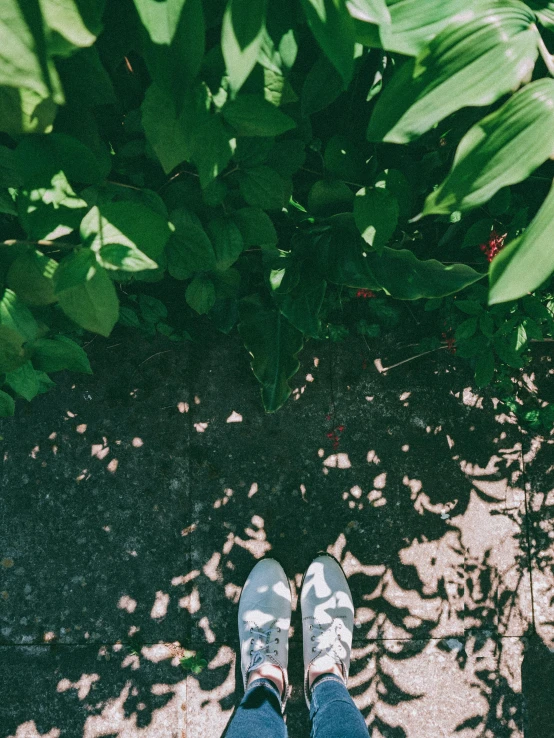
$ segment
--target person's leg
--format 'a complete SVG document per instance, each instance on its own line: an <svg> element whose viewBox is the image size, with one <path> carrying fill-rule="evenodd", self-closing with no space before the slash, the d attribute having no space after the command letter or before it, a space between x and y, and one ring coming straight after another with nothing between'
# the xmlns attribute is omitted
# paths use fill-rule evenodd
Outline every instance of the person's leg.
<svg viewBox="0 0 554 738"><path fill-rule="evenodd" d="M239 602L238 622L241 665L245 694L232 719L226 732L226 738L286 738L287 732L283 717L288 688L287 668L288 664L288 636L291 614L291 594L288 580L281 566L274 559L262 559L251 571L244 585Z"/></svg>
<svg viewBox="0 0 554 738"><path fill-rule="evenodd" d="M279 691L274 683L268 679L254 679L249 685L244 696L235 713L224 738L286 738L287 733L281 710L281 701Z"/></svg>
<svg viewBox="0 0 554 738"><path fill-rule="evenodd" d="M318 678L312 685L310 710L311 738L368 738L368 730L362 715L354 703L342 679L334 674L329 674Z"/></svg>
<svg viewBox="0 0 554 738"><path fill-rule="evenodd" d="M348 693L346 685L349 670L354 620L354 605L348 583L340 565L334 558L324 554L316 557L306 571L300 597L302 614L304 649L304 689L312 723L312 738L368 738L368 731L362 716Z"/></svg>

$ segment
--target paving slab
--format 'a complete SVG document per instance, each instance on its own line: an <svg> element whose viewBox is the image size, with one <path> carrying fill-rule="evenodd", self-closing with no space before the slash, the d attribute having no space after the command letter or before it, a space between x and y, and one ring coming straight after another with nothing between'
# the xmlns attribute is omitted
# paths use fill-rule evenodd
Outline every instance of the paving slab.
<svg viewBox="0 0 554 738"><path fill-rule="evenodd" d="M89 351L96 371L93 376L58 373L56 389L27 405L19 401L15 418L0 422L2 464L0 468L2 495L0 501L0 642L5 644L115 642L133 637L147 643L162 640L187 640L188 616L181 603L181 581L190 570L187 543L182 534L188 524L188 419L179 409L185 401L186 354L181 346L154 357L157 352L168 350L167 341L160 345L124 333L119 340L96 339Z"/></svg>
<svg viewBox="0 0 554 738"><path fill-rule="evenodd" d="M0 738L98 738L105 736L124 738L185 738L186 679L170 646L158 645L144 648L138 654L119 644L114 646L0 646L0 682L2 686L2 699L0 703Z"/></svg>
<svg viewBox="0 0 554 738"><path fill-rule="evenodd" d="M426 641L386 640L372 641L354 650L349 688L356 704L362 711L373 738L427 738L431 736L474 738L523 738L524 703L522 698L520 672L524 644L518 639L505 638L494 641L477 637L460 640L455 638ZM228 645L213 644L207 648L210 661L208 667L199 677L189 676L187 683L188 696L187 733L189 738L209 738L222 735L242 694L242 686L236 672L235 655ZM302 692L302 657L300 643L291 646L290 667L292 694L287 705L287 725L290 738L300 738L309 734L307 711Z"/></svg>

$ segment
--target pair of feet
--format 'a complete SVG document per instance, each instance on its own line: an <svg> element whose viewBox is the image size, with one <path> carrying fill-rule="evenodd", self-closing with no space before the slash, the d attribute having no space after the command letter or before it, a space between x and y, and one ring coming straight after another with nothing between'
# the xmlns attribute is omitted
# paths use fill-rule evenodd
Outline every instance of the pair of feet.
<svg viewBox="0 0 554 738"><path fill-rule="evenodd" d="M288 646L292 599L288 578L278 561L269 558L259 561L251 571L241 593L238 618L242 672L245 689L254 679L263 678L269 679L278 687L284 710L288 689ZM324 674L336 674L346 683L350 664L354 611L351 593L345 576L339 563L331 556L324 554L315 558L305 573L300 596L302 617L304 669L304 692L309 707L311 687L315 679Z"/></svg>

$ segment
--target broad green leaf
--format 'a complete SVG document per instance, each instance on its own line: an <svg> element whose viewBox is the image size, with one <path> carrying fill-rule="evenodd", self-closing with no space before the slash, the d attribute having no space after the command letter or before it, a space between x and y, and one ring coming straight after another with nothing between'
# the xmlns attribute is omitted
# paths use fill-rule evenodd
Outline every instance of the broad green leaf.
<svg viewBox="0 0 554 738"><path fill-rule="evenodd" d="M297 102L298 98L288 79L284 75L264 68L264 97L266 101L277 107Z"/></svg>
<svg viewBox="0 0 554 738"><path fill-rule="evenodd" d="M83 328L104 336L108 336L118 319L119 304L115 288L105 269L98 264L95 258L95 254L88 248L82 248L77 252L63 259L60 263L55 275L55 285L59 303L65 314Z"/></svg>
<svg viewBox="0 0 554 738"><path fill-rule="evenodd" d="M363 188L357 192L354 202L354 216L356 224L364 240L377 251L381 251L390 239L397 227L399 214L399 205L395 196L387 189L376 187L374 188Z"/></svg>
<svg viewBox="0 0 554 738"><path fill-rule="evenodd" d="M216 268L216 259L214 249L210 240L202 227L191 222L180 226L170 238L166 247L168 271L173 278L181 280L190 278L196 271L210 271Z"/></svg>
<svg viewBox="0 0 554 738"><path fill-rule="evenodd" d="M186 301L189 306L198 313L202 315L206 313L211 309L215 302L215 287L210 277L206 274L201 273L196 275L187 287L185 294Z"/></svg>
<svg viewBox="0 0 554 738"><path fill-rule="evenodd" d="M352 191L342 180L336 179L317 180L311 188L308 194L308 211L314 215L327 216L347 211L351 211L354 195Z"/></svg>
<svg viewBox="0 0 554 738"><path fill-rule="evenodd" d="M150 84L141 107L142 121L147 139L156 153L165 172L168 173L183 161L192 159L195 148L195 136L209 119L208 112L209 104L208 89L203 85L192 87L187 91L185 103L181 112L177 114L176 106L171 97L156 84ZM218 141L214 141L214 148L220 145ZM225 140L228 148L228 136Z"/></svg>
<svg viewBox="0 0 554 738"><path fill-rule="evenodd" d="M239 257L244 247L244 241L241 232L231 217L215 217L209 222L207 227L216 257L216 268L221 271L227 270Z"/></svg>
<svg viewBox="0 0 554 738"><path fill-rule="evenodd" d="M252 206L266 210L281 210L285 203L285 184L283 180L276 171L266 166L259 166L240 172L239 182L240 192L247 203Z"/></svg>
<svg viewBox="0 0 554 738"><path fill-rule="evenodd" d="M223 19L221 45L231 89L235 93L241 88L255 65L264 37L267 0L228 0Z"/></svg>
<svg viewBox="0 0 554 738"><path fill-rule="evenodd" d="M18 298L29 305L36 306L51 304L57 300L54 291L53 275L58 265L56 261L46 256L39 251L31 248L13 260L6 276L6 285L15 292Z"/></svg>
<svg viewBox="0 0 554 738"><path fill-rule="evenodd" d="M420 260L410 251L404 249L400 250L384 247L382 254L368 253L368 259L371 269L382 288L397 299L409 300L442 297L459 291L483 278L483 274L464 264L452 264L446 265L434 259Z"/></svg>
<svg viewBox="0 0 554 738"><path fill-rule="evenodd" d="M487 242L490 236L492 226L492 222L491 218L484 218L486 219L481 219L472 224L465 234L460 248L464 249L470 247L475 247Z"/></svg>
<svg viewBox="0 0 554 738"><path fill-rule="evenodd" d="M346 5L349 12L353 18L366 23L387 24L391 22L391 14L384 0L346 0Z"/></svg>
<svg viewBox="0 0 554 738"><path fill-rule="evenodd" d="M295 121L266 100L257 95L244 94L239 96L234 100L227 103L222 110L222 115L229 124L233 126L239 136L257 136L268 137L280 135L296 126Z"/></svg>
<svg viewBox="0 0 554 738"><path fill-rule="evenodd" d="M18 191L17 200L17 206L20 223L26 232L29 238L39 240L43 239L50 240L64 236L77 229L87 209L87 204L82 198L78 197L68 181L64 173L60 171L52 176L49 183L32 189L22 188Z"/></svg>
<svg viewBox="0 0 554 738"><path fill-rule="evenodd" d="M39 0L47 30L47 41L49 50L52 54L66 56L73 52L75 48L91 47L102 30L101 18L104 2L76 0Z"/></svg>
<svg viewBox="0 0 554 738"><path fill-rule="evenodd" d="M299 139L289 139L276 142L274 146L267 156L266 164L273 169L284 178L289 178L301 168L304 163L306 156L305 146L304 142Z"/></svg>
<svg viewBox="0 0 554 738"><path fill-rule="evenodd" d="M316 255L319 271L322 276L326 281L355 288L362 288L374 290L380 289L380 285L369 266L367 254L364 250L365 244L357 232L353 233L351 228L339 228L335 227L321 235L316 246Z"/></svg>
<svg viewBox="0 0 554 738"><path fill-rule="evenodd" d="M405 62L395 74L378 99L369 124L367 135L369 140L397 143L407 143L419 136L448 115L465 106L489 106L502 95L515 89L531 74L537 54L537 33L532 12L519 0L504 0L489 6L478 5L452 22L425 47L416 59Z"/></svg>
<svg viewBox="0 0 554 738"><path fill-rule="evenodd" d="M383 48L389 51L415 56L441 31L459 15L467 11L475 3L467 0L427 0L423 3L419 0L388 0L387 5L390 12L390 25L380 25L379 31ZM382 21L372 21L383 24Z"/></svg>
<svg viewBox="0 0 554 738"><path fill-rule="evenodd" d="M514 346L511 341L504 336L496 336L494 339L494 348L500 359L509 366L516 369L522 368L525 362L520 354L516 351Z"/></svg>
<svg viewBox="0 0 554 738"><path fill-rule="evenodd" d="M236 147L233 156L234 161L238 163L241 168L251 168L265 163L274 145L274 137L239 137L236 141Z"/></svg>
<svg viewBox="0 0 554 738"><path fill-rule="evenodd" d="M184 107L186 92L200 70L205 48L205 27L202 0L134 0L143 26L143 54L149 71L153 81L169 95L174 102L178 112Z"/></svg>
<svg viewBox="0 0 554 738"><path fill-rule="evenodd" d="M0 325L5 327L18 334L26 341L32 341L38 336L38 327L37 322L28 308L11 289L5 289L0 302Z"/></svg>
<svg viewBox="0 0 554 738"><path fill-rule="evenodd" d="M16 394L24 398L25 400L30 401L39 393L40 387L38 375L30 361L27 361L16 369L6 373L5 382Z"/></svg>
<svg viewBox="0 0 554 738"><path fill-rule="evenodd" d="M13 398L7 393L1 390L0 391L0 417L10 417L14 415L15 411L15 403Z"/></svg>
<svg viewBox="0 0 554 738"><path fill-rule="evenodd" d="M554 270L554 250L552 246L554 238L554 185L537 214L523 234L498 253L491 263L489 273L490 281L489 304L504 302L522 297L538 288Z"/></svg>
<svg viewBox="0 0 554 738"><path fill-rule="evenodd" d="M8 215L17 215L17 209L11 194L7 190L2 188L0 191L0 213Z"/></svg>
<svg viewBox="0 0 554 738"><path fill-rule="evenodd" d="M71 136L61 133L55 133L48 135L38 135L22 139L15 150L19 168L24 176L26 187L35 189L49 185L52 177L62 170L68 180L84 184L96 184L102 181L107 176L109 169L109 163L99 159L88 147Z"/></svg>
<svg viewBox="0 0 554 738"><path fill-rule="evenodd" d="M354 66L354 24L346 6L345 0L300 0L310 28L322 50L341 76L346 86L352 78Z"/></svg>
<svg viewBox="0 0 554 738"><path fill-rule="evenodd" d="M155 211L133 202L107 202L91 209L82 221L80 228L81 239L94 252L99 263L105 268L135 272L147 269L156 269L164 251L165 244L172 233L167 219Z"/></svg>
<svg viewBox="0 0 554 738"><path fill-rule="evenodd" d="M461 323L458 327L455 332L455 337L456 341L464 340L470 338L474 335L476 331L478 326L479 320L477 316L472 316Z"/></svg>
<svg viewBox="0 0 554 738"><path fill-rule="evenodd" d="M494 354L489 348L487 350L479 354L476 362L475 371L475 381L477 387L483 387L487 385L493 380L495 364Z"/></svg>
<svg viewBox="0 0 554 738"><path fill-rule="evenodd" d="M39 339L33 343L31 359L34 367L45 372L57 372L65 369L88 374L92 374L92 370L86 352L77 343L65 336L58 335L51 339Z"/></svg>
<svg viewBox="0 0 554 738"><path fill-rule="evenodd" d="M299 363L296 357L303 345L302 334L288 322L279 310L272 310L264 307L254 298L242 301L240 312L241 317L238 329L245 346L251 356L251 364L254 374L261 385L262 401L267 412L274 412L280 408L291 394L290 380L299 369Z"/></svg>
<svg viewBox="0 0 554 738"><path fill-rule="evenodd" d="M411 213L413 194L413 190L405 176L401 171L394 169L385 169L376 176L375 187L383 189L392 194L398 202L399 216L404 217L408 217Z"/></svg>
<svg viewBox="0 0 554 738"><path fill-rule="evenodd" d="M470 300L457 300L453 303L455 307L462 312L469 315L478 315L482 312L482 308L478 301Z"/></svg>
<svg viewBox="0 0 554 738"><path fill-rule="evenodd" d="M74 54L70 58L58 61L57 67L63 83L65 93L69 101L78 101L82 105L89 107L117 103L117 98L110 77L101 60L96 46L83 49Z"/></svg>
<svg viewBox="0 0 554 738"><path fill-rule="evenodd" d="M0 146L0 187L17 187L23 185L24 180L19 168L19 164L14 150L4 146Z"/></svg>
<svg viewBox="0 0 554 738"><path fill-rule="evenodd" d="M16 0L4 0L0 6L0 84L16 88L26 88L33 91L42 98L48 98L52 93L56 103L63 103L64 99L56 69L48 51L42 10L38 0L27 0L23 2Z"/></svg>
<svg viewBox="0 0 554 738"><path fill-rule="evenodd" d="M527 4L533 9L541 25L550 30L554 29L554 2L551 0L527 0Z"/></svg>
<svg viewBox="0 0 554 738"><path fill-rule="evenodd" d="M221 116L211 115L195 132L191 159L198 169L201 185L204 189L225 169L231 158L233 151L231 144L231 136L221 120Z"/></svg>
<svg viewBox="0 0 554 738"><path fill-rule="evenodd" d="M321 326L319 315L326 289L326 284L313 269L313 265L305 263L300 273L300 279L297 285L288 293L281 295L273 293L280 310L290 323L304 334L316 338L320 333Z"/></svg>
<svg viewBox="0 0 554 738"><path fill-rule="evenodd" d="M19 333L9 326L0 323L0 373L4 373L12 371L16 369L26 361L25 353L23 348L24 338Z"/></svg>
<svg viewBox="0 0 554 738"><path fill-rule="evenodd" d="M343 80L339 73L325 55L321 55L309 71L303 86L301 96L301 110L304 117L314 114L324 109L334 101L346 88Z"/></svg>
<svg viewBox="0 0 554 738"><path fill-rule="evenodd" d="M32 133L49 133L52 129L57 110L57 106L52 97L43 97L34 91L26 88L17 88L6 86L0 86L0 131L5 132L13 138L17 138L23 134Z"/></svg>
<svg viewBox="0 0 554 738"><path fill-rule="evenodd" d="M167 307L158 299L146 294L140 294L138 300L141 314L146 323L152 325L156 325L161 320L167 319L168 312Z"/></svg>
<svg viewBox="0 0 554 738"><path fill-rule="evenodd" d="M248 207L235 211L232 215L233 219L240 231L244 242L244 247L258 246L265 244L277 244L278 237L274 226L269 216L262 210L258 208Z"/></svg>
<svg viewBox="0 0 554 738"><path fill-rule="evenodd" d="M436 213L445 214L455 210L464 211L480 205L487 201L503 187L522 181L547 159L554 155L554 79L541 79L526 86L507 101L503 106L471 128L459 144L451 171L439 188L429 195L425 203L424 214Z"/></svg>

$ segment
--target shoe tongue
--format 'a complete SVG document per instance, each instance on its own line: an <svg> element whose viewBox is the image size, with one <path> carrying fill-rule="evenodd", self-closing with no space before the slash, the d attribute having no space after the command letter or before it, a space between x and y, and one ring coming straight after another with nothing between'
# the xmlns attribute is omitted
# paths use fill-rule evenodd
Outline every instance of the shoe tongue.
<svg viewBox="0 0 554 738"><path fill-rule="evenodd" d="M312 662L312 666L323 672L332 670L336 666L337 662L334 658L328 654L323 654L317 658Z"/></svg>
<svg viewBox="0 0 554 738"><path fill-rule="evenodd" d="M265 655L260 651L258 651L253 654L251 663L250 668L251 669L255 668L263 663L266 659Z"/></svg>

